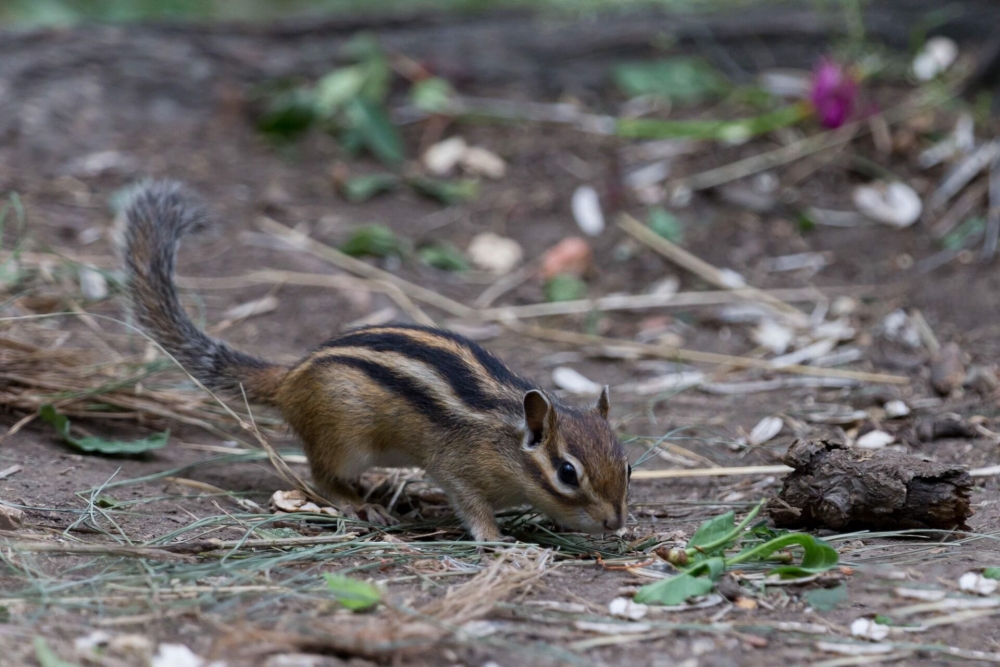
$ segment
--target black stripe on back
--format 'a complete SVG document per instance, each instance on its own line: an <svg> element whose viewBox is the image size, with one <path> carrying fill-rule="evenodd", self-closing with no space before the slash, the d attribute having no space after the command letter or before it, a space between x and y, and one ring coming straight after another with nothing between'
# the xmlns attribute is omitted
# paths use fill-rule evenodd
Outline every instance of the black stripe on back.
<svg viewBox="0 0 1000 667"><path fill-rule="evenodd" d="M526 391L536 388L534 384L517 375L498 357L465 336L446 330L417 325L392 325L392 329L418 331L432 334L453 342L469 350L491 378L500 383L519 390ZM336 344L340 341L365 333L367 329L359 329L327 344Z"/></svg>
<svg viewBox="0 0 1000 667"><path fill-rule="evenodd" d="M438 401L422 386L412 378L383 365L364 359L347 356L325 356L316 360L315 364L327 365L339 364L357 369L364 373L373 381L382 387L402 398L418 412L431 421L444 427L455 427L462 420Z"/></svg>
<svg viewBox="0 0 1000 667"><path fill-rule="evenodd" d="M424 344L403 332L391 331L369 331L361 330L330 341L323 346L327 348L348 347L358 347L378 352L394 352L424 364L436 370L450 386L457 397L471 408L482 411L504 408L508 409L517 408L514 404L484 390L479 379L460 356L448 350Z"/></svg>

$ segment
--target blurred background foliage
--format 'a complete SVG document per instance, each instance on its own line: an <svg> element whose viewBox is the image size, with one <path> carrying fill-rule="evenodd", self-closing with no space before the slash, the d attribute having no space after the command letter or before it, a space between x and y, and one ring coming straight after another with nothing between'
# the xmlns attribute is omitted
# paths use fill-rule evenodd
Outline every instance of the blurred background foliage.
<svg viewBox="0 0 1000 667"><path fill-rule="evenodd" d="M653 6L676 11L699 11L762 4L752 0L204 0L0 0L0 23L28 27L70 25L83 22L178 21L242 21L261 22L279 19L317 17L341 14L431 10L473 12L500 9L543 9L549 11L574 13ZM797 0L816 4L818 0Z"/></svg>

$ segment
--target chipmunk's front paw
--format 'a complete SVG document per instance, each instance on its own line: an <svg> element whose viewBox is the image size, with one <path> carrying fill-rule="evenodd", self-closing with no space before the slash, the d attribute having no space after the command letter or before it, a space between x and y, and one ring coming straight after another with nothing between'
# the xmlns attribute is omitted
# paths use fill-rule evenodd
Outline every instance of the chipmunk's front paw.
<svg viewBox="0 0 1000 667"><path fill-rule="evenodd" d="M391 515L382 505L366 503L358 506L345 506L342 511L345 517L362 520L377 526L388 526L395 525L399 523L398 519Z"/></svg>

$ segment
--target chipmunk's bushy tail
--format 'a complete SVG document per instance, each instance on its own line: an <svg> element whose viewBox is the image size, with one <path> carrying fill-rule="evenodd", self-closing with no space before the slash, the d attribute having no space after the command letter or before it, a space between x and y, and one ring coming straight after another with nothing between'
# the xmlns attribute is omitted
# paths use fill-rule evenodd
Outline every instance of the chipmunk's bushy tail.
<svg viewBox="0 0 1000 667"><path fill-rule="evenodd" d="M169 181L147 181L136 186L127 199L119 220L119 246L133 312L138 324L194 377L210 389L238 393L241 386L253 401L274 405L286 368L238 351L198 329L181 306L173 277L176 252L180 239L187 233L206 227L209 220L204 204L182 184Z"/></svg>

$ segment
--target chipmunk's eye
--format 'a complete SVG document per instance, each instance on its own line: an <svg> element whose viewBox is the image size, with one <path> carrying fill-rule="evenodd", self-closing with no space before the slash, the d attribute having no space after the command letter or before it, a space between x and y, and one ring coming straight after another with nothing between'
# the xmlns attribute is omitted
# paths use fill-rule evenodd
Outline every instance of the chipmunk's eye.
<svg viewBox="0 0 1000 667"><path fill-rule="evenodd" d="M627 480L630 481L632 472L632 468L630 464L628 465L627 466Z"/></svg>
<svg viewBox="0 0 1000 667"><path fill-rule="evenodd" d="M557 473L558 478L560 482L568 486L575 487L579 487L579 481L575 467L571 463L564 461L560 466Z"/></svg>

